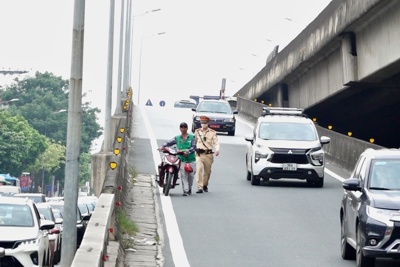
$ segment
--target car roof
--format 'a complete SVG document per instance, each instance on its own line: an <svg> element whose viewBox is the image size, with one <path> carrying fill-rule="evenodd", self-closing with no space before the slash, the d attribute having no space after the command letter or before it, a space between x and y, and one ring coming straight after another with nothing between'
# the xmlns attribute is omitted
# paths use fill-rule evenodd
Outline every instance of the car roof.
<svg viewBox="0 0 400 267"><path fill-rule="evenodd" d="M229 104L229 102L225 100L221 99L204 99L202 100L198 103L207 102L220 102Z"/></svg>
<svg viewBox="0 0 400 267"><path fill-rule="evenodd" d="M17 204L21 205L25 204L32 203L32 201L28 199L22 198L6 197L0 197L0 204Z"/></svg>
<svg viewBox="0 0 400 267"><path fill-rule="evenodd" d="M375 149L371 148L367 148L363 153L363 154L367 155L372 158L378 159L382 158L380 159L386 158L384 159L393 158L400 158L400 149L391 148Z"/></svg>
<svg viewBox="0 0 400 267"><path fill-rule="evenodd" d="M306 117L296 116L278 115L272 115L274 116L269 116L259 117L258 120L260 122L288 122L307 123L313 123L312 120Z"/></svg>

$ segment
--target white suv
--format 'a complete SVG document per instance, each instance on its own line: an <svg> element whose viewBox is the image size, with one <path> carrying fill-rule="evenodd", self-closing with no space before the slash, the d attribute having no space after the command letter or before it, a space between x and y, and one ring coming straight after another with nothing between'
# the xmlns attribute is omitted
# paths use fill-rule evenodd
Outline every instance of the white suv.
<svg viewBox="0 0 400 267"><path fill-rule="evenodd" d="M323 187L324 181L324 173L325 161L323 145L330 143L330 138L325 136L319 137L314 122L303 113L303 109L293 108L276 108L268 107L263 109L263 114L258 119L251 136L244 137L249 143L246 156L247 180L250 180L252 185L259 185L261 177L265 183L272 179L291 178L305 180L309 183L319 187Z"/></svg>
<svg viewBox="0 0 400 267"><path fill-rule="evenodd" d="M54 222L40 219L40 215L34 203L30 200L21 198L5 197L0 197L0 266L53 266L50 258L48 230L54 228Z"/></svg>

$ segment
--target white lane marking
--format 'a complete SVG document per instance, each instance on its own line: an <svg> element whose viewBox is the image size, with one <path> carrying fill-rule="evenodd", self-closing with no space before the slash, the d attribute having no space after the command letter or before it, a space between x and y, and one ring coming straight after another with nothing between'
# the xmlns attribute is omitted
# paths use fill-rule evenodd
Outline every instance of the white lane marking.
<svg viewBox="0 0 400 267"><path fill-rule="evenodd" d="M342 177L330 170L325 167L325 173L326 173L336 179L340 181L341 182L342 182L346 179Z"/></svg>
<svg viewBox="0 0 400 267"><path fill-rule="evenodd" d="M168 234L172 257L175 267L190 267L185 250L183 244L178 225L170 197L160 194L160 197L165 220L166 228ZM155 153L158 147L154 133L151 127L150 123L146 114L140 106L140 109L150 141L156 171L158 172L158 166L161 162L159 153Z"/></svg>

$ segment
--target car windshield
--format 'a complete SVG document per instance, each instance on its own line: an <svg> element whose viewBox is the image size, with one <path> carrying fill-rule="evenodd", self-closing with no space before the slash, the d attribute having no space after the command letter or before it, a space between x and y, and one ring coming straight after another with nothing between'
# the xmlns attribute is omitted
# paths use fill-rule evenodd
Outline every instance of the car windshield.
<svg viewBox="0 0 400 267"><path fill-rule="evenodd" d="M34 225L33 222L33 218L31 210L29 206L27 205L4 204L0 204L0 227L4 226L31 227Z"/></svg>
<svg viewBox="0 0 400 267"><path fill-rule="evenodd" d="M394 160L373 160L371 165L370 176L370 189L385 190L400 190L400 175L399 177L400 169L400 159Z"/></svg>
<svg viewBox="0 0 400 267"><path fill-rule="evenodd" d="M205 101L200 103L197 109L197 112L204 112L217 113L228 114L232 114L232 110L229 104L230 103L220 102Z"/></svg>
<svg viewBox="0 0 400 267"><path fill-rule="evenodd" d="M260 138L266 140L278 140L299 141L313 141L317 140L317 136L311 124L300 123L284 122L266 122L260 124L259 135Z"/></svg>
<svg viewBox="0 0 400 267"><path fill-rule="evenodd" d="M40 214L41 214L46 218L44 219L54 221L54 218L52 217L51 210L49 208L45 207L37 207Z"/></svg>

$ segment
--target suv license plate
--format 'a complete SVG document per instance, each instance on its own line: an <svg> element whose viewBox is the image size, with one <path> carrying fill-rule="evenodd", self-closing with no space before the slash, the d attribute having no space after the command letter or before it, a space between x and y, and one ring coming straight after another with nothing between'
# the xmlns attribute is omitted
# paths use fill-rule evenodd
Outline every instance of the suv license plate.
<svg viewBox="0 0 400 267"><path fill-rule="evenodd" d="M295 163L284 163L283 166L283 170L294 171L298 170L297 169L297 164Z"/></svg>
<svg viewBox="0 0 400 267"><path fill-rule="evenodd" d="M220 125L212 124L210 124L209 127L212 128L220 128Z"/></svg>

